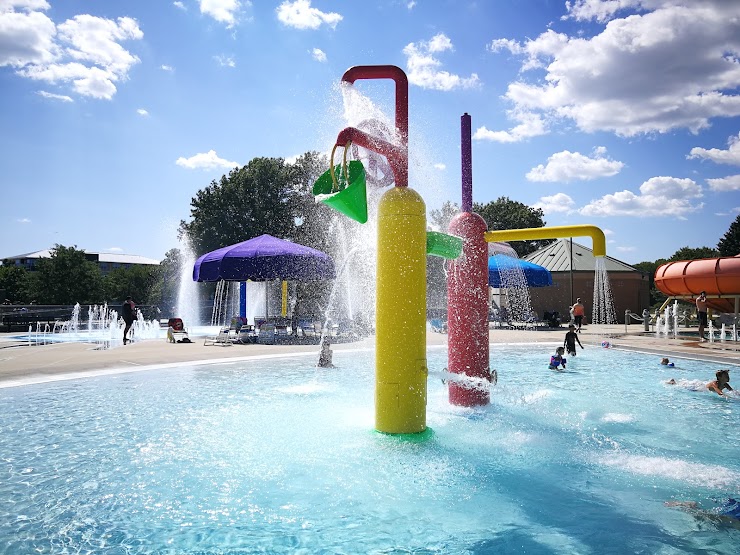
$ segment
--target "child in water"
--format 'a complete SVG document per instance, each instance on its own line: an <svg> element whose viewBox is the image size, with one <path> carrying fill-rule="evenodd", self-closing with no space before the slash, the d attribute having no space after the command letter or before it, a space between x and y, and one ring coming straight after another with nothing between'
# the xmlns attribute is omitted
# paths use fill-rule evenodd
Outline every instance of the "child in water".
<svg viewBox="0 0 740 555"><path fill-rule="evenodd" d="M549 369L554 370L560 371L565 370L566 360L563 356L564 352L564 347L558 347L555 354L551 356L549 367Z"/></svg>
<svg viewBox="0 0 740 555"><path fill-rule="evenodd" d="M724 369L716 372L716 380L708 383L706 387L711 391L717 392L716 393L721 396L725 396L722 392L723 389L727 389L729 391L733 391L733 389L729 383L730 378L729 375L729 370Z"/></svg>
<svg viewBox="0 0 740 555"><path fill-rule="evenodd" d="M661 363L661 365L665 365L669 367L674 367L674 363L671 363L668 358L662 358Z"/></svg>
<svg viewBox="0 0 740 555"><path fill-rule="evenodd" d="M332 361L333 353L331 349L328 337L324 336L322 340L318 366L324 368L334 368Z"/></svg>

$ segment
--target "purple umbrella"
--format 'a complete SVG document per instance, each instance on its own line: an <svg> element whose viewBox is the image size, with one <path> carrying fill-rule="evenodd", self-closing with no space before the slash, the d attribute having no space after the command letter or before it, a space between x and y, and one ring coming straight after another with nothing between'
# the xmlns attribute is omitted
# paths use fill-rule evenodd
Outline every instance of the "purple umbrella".
<svg viewBox="0 0 740 555"><path fill-rule="evenodd" d="M301 280L314 280L333 279L335 275L334 263L328 255L318 250L284 240L266 234L246 241L215 250L200 257L195 263L193 273L193 280L199 282L212 282L222 280L230 281Z"/></svg>

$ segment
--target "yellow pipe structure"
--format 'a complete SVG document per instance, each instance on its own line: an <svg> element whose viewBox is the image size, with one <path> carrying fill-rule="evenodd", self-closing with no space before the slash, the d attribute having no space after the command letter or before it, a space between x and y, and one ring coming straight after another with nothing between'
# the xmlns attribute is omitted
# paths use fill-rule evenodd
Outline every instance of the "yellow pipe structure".
<svg viewBox="0 0 740 555"><path fill-rule="evenodd" d="M383 193L378 208L376 322L376 386L375 390L376 430L391 434L414 434L426 431L427 378L428 374L426 355L426 214L424 201L418 193L409 187L394 187Z"/></svg>
<svg viewBox="0 0 740 555"><path fill-rule="evenodd" d="M602 257L606 256L606 242L604 233L601 229L593 225L572 225L570 226L559 226L492 231L485 232L484 237L487 242L533 240L563 238L585 236L590 236L593 244L593 253L595 257Z"/></svg>

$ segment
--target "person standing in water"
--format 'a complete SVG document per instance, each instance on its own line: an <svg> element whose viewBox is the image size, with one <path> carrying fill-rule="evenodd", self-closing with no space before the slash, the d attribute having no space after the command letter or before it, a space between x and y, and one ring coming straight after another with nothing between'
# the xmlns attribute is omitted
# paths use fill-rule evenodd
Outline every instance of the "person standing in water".
<svg viewBox="0 0 740 555"><path fill-rule="evenodd" d="M132 300L132 296L127 296L127 297L122 306L122 317L124 321L125 325L123 335L123 344L126 345L130 341L128 338L128 333L132 326L133 322L135 318L135 304Z"/></svg>
<svg viewBox="0 0 740 555"><path fill-rule="evenodd" d="M575 331L575 326L572 324L569 325L569 330L566 334L564 340L564 346L568 355L576 356L576 341L583 350L583 346L580 341Z"/></svg>

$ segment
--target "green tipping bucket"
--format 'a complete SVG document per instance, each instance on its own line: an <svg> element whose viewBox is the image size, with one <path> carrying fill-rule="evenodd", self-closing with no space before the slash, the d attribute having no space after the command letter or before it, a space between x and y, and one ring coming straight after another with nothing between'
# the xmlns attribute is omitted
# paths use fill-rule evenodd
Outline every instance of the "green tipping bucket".
<svg viewBox="0 0 740 555"><path fill-rule="evenodd" d="M437 256L449 259L456 259L461 255L463 247L463 240L459 237L439 232L427 231L426 252L431 255Z"/></svg>
<svg viewBox="0 0 740 555"><path fill-rule="evenodd" d="M335 166L334 170L337 180L336 188L332 179L331 170L324 172L315 183L313 187L313 194L323 198L316 199L354 220L364 224L368 220L366 188L366 176L364 167L360 161L349 161L348 176L344 175L340 165Z"/></svg>

